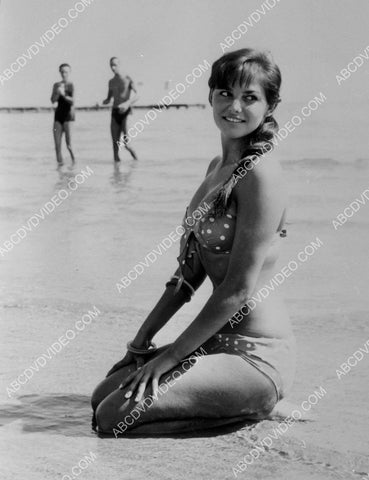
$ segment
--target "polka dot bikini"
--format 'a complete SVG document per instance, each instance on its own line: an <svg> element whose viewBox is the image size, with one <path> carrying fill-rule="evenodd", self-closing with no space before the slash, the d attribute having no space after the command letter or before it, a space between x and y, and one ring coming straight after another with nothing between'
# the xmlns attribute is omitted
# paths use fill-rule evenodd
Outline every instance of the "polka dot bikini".
<svg viewBox="0 0 369 480"><path fill-rule="evenodd" d="M208 354L223 353L236 355L241 357L269 379L274 389L277 402L283 397L283 383L279 372L275 367L274 363L278 363L278 356L282 357L287 356L285 347L284 349L285 340L277 339L270 339L250 337L244 335L227 333L225 334L216 334L202 345Z"/></svg>
<svg viewBox="0 0 369 480"><path fill-rule="evenodd" d="M200 220L199 225L195 234L200 243L203 248L212 250L217 253L230 253L234 237L236 221L235 216L230 213L228 213L223 216L216 218L210 215L211 216L204 217Z"/></svg>
<svg viewBox="0 0 369 480"><path fill-rule="evenodd" d="M183 238L188 242L192 232L200 246L215 253L229 254L230 253L234 237L236 224L236 216L234 212L229 212L220 217L216 217L210 212L209 212L198 220L194 221L194 225L190 225L184 222L183 227L185 228L185 232ZM187 206L185 218L188 217L188 208ZM183 259L181 263L183 264Z"/></svg>

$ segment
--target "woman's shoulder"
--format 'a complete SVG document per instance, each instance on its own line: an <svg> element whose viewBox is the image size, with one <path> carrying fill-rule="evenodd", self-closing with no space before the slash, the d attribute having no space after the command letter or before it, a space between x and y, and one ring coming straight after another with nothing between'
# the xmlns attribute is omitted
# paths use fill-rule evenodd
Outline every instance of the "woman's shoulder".
<svg viewBox="0 0 369 480"><path fill-rule="evenodd" d="M260 193L268 191L271 196L285 193L285 181L282 166L276 157L272 153L255 158L247 163L243 163L234 173L238 188L236 189L242 196L242 192L251 191L257 191Z"/></svg>
<svg viewBox="0 0 369 480"><path fill-rule="evenodd" d="M245 172L245 177L249 177L249 180L270 181L277 181L283 179L283 171L280 163L278 159L271 153L255 157L252 160L242 163L243 168Z"/></svg>
<svg viewBox="0 0 369 480"><path fill-rule="evenodd" d="M211 160L211 161L206 172L206 176L208 176L215 168L219 163L221 160L221 156L219 155L217 156Z"/></svg>

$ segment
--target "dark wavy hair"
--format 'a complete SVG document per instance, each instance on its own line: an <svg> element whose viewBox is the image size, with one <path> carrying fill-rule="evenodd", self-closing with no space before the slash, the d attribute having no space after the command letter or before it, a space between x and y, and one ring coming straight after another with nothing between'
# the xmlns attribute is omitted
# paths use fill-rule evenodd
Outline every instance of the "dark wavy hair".
<svg viewBox="0 0 369 480"><path fill-rule="evenodd" d="M232 87L237 83L243 87L247 87L253 82L259 83L263 88L270 112L256 130L245 137L245 145L241 154L240 163L243 161L250 161L253 157L262 155L272 150L273 146L272 141L278 130L278 124L273 116L273 112L280 101L281 73L279 68L274 61L270 51L260 51L249 48L245 48L225 54L213 63L211 74L208 83L210 89L209 96L209 101L212 105L212 96L215 88L228 89ZM224 213L230 193L234 185L234 176L233 174L220 191L214 203L216 212L220 214Z"/></svg>

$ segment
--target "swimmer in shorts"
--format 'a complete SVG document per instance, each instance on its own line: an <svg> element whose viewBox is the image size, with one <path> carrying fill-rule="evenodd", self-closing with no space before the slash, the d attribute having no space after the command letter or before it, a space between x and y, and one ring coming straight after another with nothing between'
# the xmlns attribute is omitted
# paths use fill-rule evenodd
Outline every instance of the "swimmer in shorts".
<svg viewBox="0 0 369 480"><path fill-rule="evenodd" d="M116 162L120 162L119 154L120 146L124 146L130 153L133 159L137 160L137 157L133 149L128 146L129 140L127 134L127 117L132 111L131 106L137 99L137 92L133 80L127 75L120 74L120 63L117 57L112 57L110 60L110 67L114 74L113 78L109 80L107 98L103 101L103 105L108 105L113 97L113 106L111 114L111 133L113 145L114 161ZM123 141L119 140L123 134Z"/></svg>
<svg viewBox="0 0 369 480"><path fill-rule="evenodd" d="M54 105L57 101L54 118L53 132L54 138L56 155L58 166L62 166L64 162L63 162L61 146L63 133L65 133L66 143L73 165L75 162L75 158L73 153L71 140L72 134L72 123L75 119L74 106L74 85L69 80L71 69L70 65L66 63L60 65L59 69L62 79L62 81L54 83L51 97L51 101Z"/></svg>

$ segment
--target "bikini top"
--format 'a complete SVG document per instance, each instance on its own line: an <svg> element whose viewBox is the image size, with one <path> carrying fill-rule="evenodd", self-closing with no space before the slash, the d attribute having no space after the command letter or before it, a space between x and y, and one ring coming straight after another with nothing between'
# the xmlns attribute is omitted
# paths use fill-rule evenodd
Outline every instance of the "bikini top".
<svg viewBox="0 0 369 480"><path fill-rule="evenodd" d="M188 244L192 233L201 247L214 253L230 254L235 234L237 216L233 207L229 208L223 216L215 217L214 212L210 209L196 221L192 216L188 216L188 208L187 206L183 224L184 232L181 241L184 239L185 243L181 249L183 251L184 247ZM281 237L286 237L287 233L286 229L281 229L275 233ZM191 225L188 223L191 218Z"/></svg>
<svg viewBox="0 0 369 480"><path fill-rule="evenodd" d="M182 272L182 266L187 265L192 269L192 263L190 260L195 252L200 254L199 246L215 254L230 254L235 235L237 215L236 206L232 201L222 216L215 216L211 201L210 207L206 211L203 207L197 209L198 214L196 219L193 212L192 216L188 216L188 205L182 224L184 231L181 239L180 254L177 258L180 269L179 280L178 285L181 284L184 278ZM286 229L281 229L275 233L280 237L286 237L287 233ZM241 176L233 182L235 186ZM204 198L203 205L209 207ZM201 209L203 214L200 215ZM281 223L283 226L283 219ZM210 193L214 196L213 192Z"/></svg>

